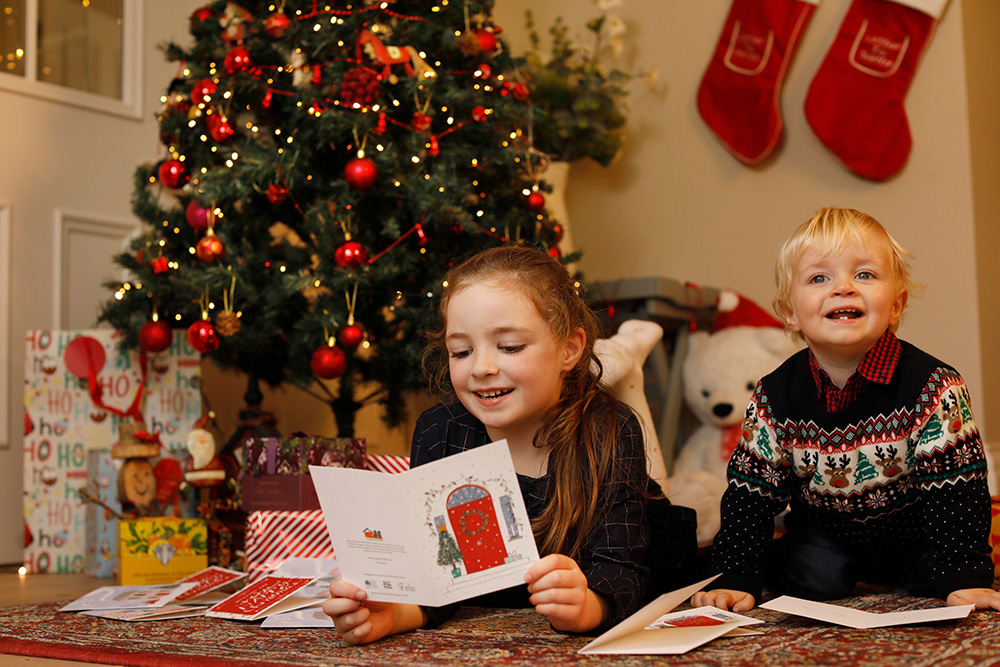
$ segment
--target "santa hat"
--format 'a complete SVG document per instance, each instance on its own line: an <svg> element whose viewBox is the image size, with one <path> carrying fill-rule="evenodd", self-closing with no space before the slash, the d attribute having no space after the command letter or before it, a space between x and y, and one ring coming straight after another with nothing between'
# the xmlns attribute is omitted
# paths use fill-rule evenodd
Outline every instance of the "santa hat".
<svg viewBox="0 0 1000 667"><path fill-rule="evenodd" d="M740 326L785 328L783 324L753 301L728 288L721 291L717 301L717 313L711 328L711 333L730 327Z"/></svg>

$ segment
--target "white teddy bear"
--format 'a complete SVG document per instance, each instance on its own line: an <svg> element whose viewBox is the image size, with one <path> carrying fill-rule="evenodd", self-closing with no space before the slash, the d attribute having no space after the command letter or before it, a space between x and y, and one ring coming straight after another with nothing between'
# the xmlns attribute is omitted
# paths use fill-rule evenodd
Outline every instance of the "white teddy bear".
<svg viewBox="0 0 1000 667"><path fill-rule="evenodd" d="M728 289L721 292L718 301L718 312L710 333L702 331L691 334L682 369L685 402L700 422L700 426L686 439L677 456L669 482L672 502L695 509L698 514L698 539L701 544L709 543L719 528L721 499L726 487L726 469L729 458L740 439L745 413L758 380L776 368L803 345L785 333L780 322L751 301Z"/></svg>

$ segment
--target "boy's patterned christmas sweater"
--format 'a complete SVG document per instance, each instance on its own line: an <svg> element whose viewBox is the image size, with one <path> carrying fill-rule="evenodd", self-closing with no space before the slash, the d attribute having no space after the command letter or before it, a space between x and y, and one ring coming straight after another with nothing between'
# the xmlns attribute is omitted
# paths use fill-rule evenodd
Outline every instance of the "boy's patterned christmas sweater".
<svg viewBox="0 0 1000 667"><path fill-rule="evenodd" d="M994 573L989 553L990 505L983 445L971 411L969 394L959 372L902 340L901 355L888 383L866 382L858 397L838 413L824 411L809 365L809 349L796 354L759 382L746 415L742 439L728 465L729 486L722 503L723 526L714 543L714 564L725 573L716 586L749 592L760 599L763 557L773 533L773 518L789 505L796 524L816 526L851 551L872 560L901 548L928 549L909 586L914 594L943 598L956 589L991 586Z"/></svg>

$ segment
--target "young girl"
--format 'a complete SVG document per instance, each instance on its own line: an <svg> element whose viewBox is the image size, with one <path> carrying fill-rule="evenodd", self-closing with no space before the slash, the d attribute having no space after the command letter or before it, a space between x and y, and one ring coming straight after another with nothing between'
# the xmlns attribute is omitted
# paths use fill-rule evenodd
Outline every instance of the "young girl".
<svg viewBox="0 0 1000 667"><path fill-rule="evenodd" d="M423 413L416 424L411 451L412 467L506 438L541 558L525 572L526 585L475 599L478 604L492 606L533 606L557 631L586 632L614 624L633 613L645 599L651 576L646 562L650 533L647 505L654 487L647 474L641 428L633 413L600 383L600 365L593 351L598 332L595 317L581 299L565 268L541 250L517 247L501 247L482 252L449 272L440 308L443 328L432 337L423 362L434 387L454 391L450 398ZM322 605L343 638L354 645L368 643L389 635L440 623L451 615L456 607L433 608L404 604L367 602L365 591L344 580L331 583L331 598Z"/></svg>

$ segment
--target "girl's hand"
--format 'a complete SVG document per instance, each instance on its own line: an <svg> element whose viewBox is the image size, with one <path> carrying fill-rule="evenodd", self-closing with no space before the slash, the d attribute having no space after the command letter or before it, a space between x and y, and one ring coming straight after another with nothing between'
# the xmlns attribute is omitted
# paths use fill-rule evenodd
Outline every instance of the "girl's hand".
<svg viewBox="0 0 1000 667"><path fill-rule="evenodd" d="M378 602L366 602L367 596L365 591L348 582L339 579L332 582L330 586L331 598L323 602L322 609L334 622L338 634L348 643L354 645L369 644L386 636L415 629L423 626L427 621L421 608L415 605Z"/></svg>
<svg viewBox="0 0 1000 667"><path fill-rule="evenodd" d="M989 588L974 588L954 591L947 598L947 605L954 606L969 604L974 604L977 610L984 610L989 609L1000 610L1000 591Z"/></svg>
<svg viewBox="0 0 1000 667"><path fill-rule="evenodd" d="M554 628L567 632L586 632L601 625L607 617L608 609L606 601L588 587L587 579L575 560L560 554L550 554L533 564L525 573L531 603L535 606L536 612L547 617Z"/></svg>
<svg viewBox="0 0 1000 667"><path fill-rule="evenodd" d="M708 591L699 591L692 596L691 603L693 607L712 606L725 610L730 610L736 613L748 611L754 607L755 601L753 596L745 592L726 589L717 589Z"/></svg>

